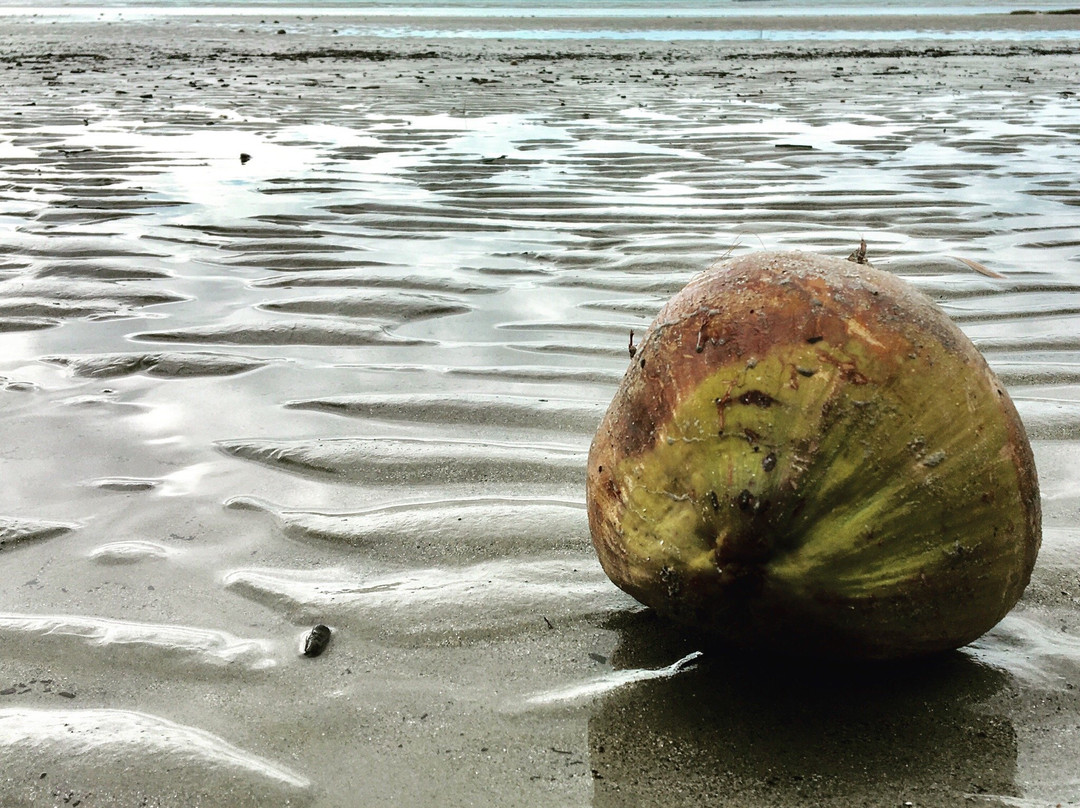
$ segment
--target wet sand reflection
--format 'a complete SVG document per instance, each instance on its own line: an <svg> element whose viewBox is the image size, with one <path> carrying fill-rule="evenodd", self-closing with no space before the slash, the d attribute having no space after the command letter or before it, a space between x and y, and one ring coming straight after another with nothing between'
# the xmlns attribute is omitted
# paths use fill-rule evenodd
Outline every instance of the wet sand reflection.
<svg viewBox="0 0 1080 808"><path fill-rule="evenodd" d="M647 680L615 691L599 701L589 723L589 756L594 778L594 807L601 808L645 805L846 806L951 805L977 795L981 805L1006 804L993 798L1016 796L1017 738L1012 722L993 708L996 700L1011 687L1008 674L955 653L926 664L813 668L810 663L779 659L742 661L731 650L712 649L679 676ZM612 661L618 667L657 667L692 650L690 639L668 640L663 622L646 612L619 618L620 645Z"/></svg>

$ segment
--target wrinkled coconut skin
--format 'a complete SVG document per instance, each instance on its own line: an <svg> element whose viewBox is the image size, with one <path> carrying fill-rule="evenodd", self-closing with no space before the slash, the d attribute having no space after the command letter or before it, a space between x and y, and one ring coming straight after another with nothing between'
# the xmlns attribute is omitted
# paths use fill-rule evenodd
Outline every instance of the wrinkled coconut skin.
<svg viewBox="0 0 1080 808"><path fill-rule="evenodd" d="M658 612L742 645L776 651L858 658L908 657L960 647L985 633L1015 605L1029 580L1041 539L1041 513L1035 466L1024 428L1008 395L975 347L932 301L890 274L850 262L797 252L761 253L721 262L698 276L666 304L642 340L590 447L587 499L592 539L607 575L620 587Z"/></svg>

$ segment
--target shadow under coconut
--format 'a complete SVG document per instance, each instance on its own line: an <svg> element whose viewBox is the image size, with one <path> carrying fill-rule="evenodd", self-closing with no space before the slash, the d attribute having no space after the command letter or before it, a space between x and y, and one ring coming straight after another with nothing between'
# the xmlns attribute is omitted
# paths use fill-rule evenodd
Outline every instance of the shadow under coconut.
<svg viewBox="0 0 1080 808"><path fill-rule="evenodd" d="M1017 738L1012 722L995 712L994 705L1011 687L1008 674L956 653L912 663L823 667L818 663L786 659L736 659L737 651L712 647L692 666L672 677L648 680L614 691L597 702L589 722L589 764L594 774L594 808L641 806L836 806L954 806L973 798L981 805L1006 805L1016 796ZM703 647L702 642L683 636L669 639L670 628L650 611L616 617L621 642L611 661L618 668L658 668Z"/></svg>

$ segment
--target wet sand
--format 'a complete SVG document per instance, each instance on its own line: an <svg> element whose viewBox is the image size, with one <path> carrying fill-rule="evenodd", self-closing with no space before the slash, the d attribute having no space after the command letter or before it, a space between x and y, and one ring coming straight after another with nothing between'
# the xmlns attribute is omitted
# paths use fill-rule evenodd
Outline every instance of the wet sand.
<svg viewBox="0 0 1080 808"><path fill-rule="evenodd" d="M6 17L0 40L0 475L0 804L162 805L1033 806L1080 803L1080 622L1077 618L1080 487L1080 242L1077 231L1080 100L1075 16L1054 16L1063 38L1029 43L976 41L689 42L370 39L340 34L348 19L255 18L80 22ZM933 295L979 345L1012 393L1033 440L1044 496L1045 540L1033 582L1017 610L974 646L932 662L867 669L733 658L671 631L607 582L589 546L583 488L587 443L625 367L629 330L643 330L665 298L718 256L767 246L847 255L863 237L873 260ZM303 658L303 639L317 622L334 630L325 654ZM1052 24L1026 17L980 20L988 26ZM973 260L1004 277L989 278L958 259Z"/></svg>

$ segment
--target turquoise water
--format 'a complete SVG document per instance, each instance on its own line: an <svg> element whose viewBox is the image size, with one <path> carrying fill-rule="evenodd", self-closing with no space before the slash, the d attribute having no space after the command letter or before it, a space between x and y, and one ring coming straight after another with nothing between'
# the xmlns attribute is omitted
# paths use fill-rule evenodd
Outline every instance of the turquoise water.
<svg viewBox="0 0 1080 808"><path fill-rule="evenodd" d="M659 6L650 0L613 0L584 3L567 0L546 0L540 4L522 0L442 0L430 4L411 0L332 0L328 2L298 2L294 0L254 0L250 2L221 2L214 0L47 0L30 4L23 0L0 0L0 13L86 13L105 9L139 11L178 15L215 13L258 14L269 8L281 13L292 11L307 14L425 17L527 18L532 19L601 17L646 19L693 18L719 18L749 15L788 16L844 14L849 15L901 14L906 15L1007 13L1014 10L1059 11L1075 7L1077 0L1006 0L1002 3L982 0L951 0L945 4L931 0L721 0L684 0Z"/></svg>
<svg viewBox="0 0 1080 808"><path fill-rule="evenodd" d="M1063 24L1073 16L1004 16L991 23L986 16L1020 10L1047 12L1066 10L1080 0L1008 0L998 3L952 0L944 5L927 0L731 0L688 0L660 6L646 0L615 0L587 3L550 0L537 4L516 0L442 0L427 4L412 0L343 0L302 3L292 0L253 0L249 2L154 0L52 0L28 6L24 0L0 0L0 16L36 17L75 20L147 20L177 17L207 20L230 17L260 18L271 16L303 22L296 32L330 19L345 18L334 26L336 35L434 39L453 38L538 40L753 41L919 40L1042 41L1078 38L1072 27ZM875 18L887 15L911 18L910 27L891 24L875 31ZM836 27L820 22L836 18Z"/></svg>

